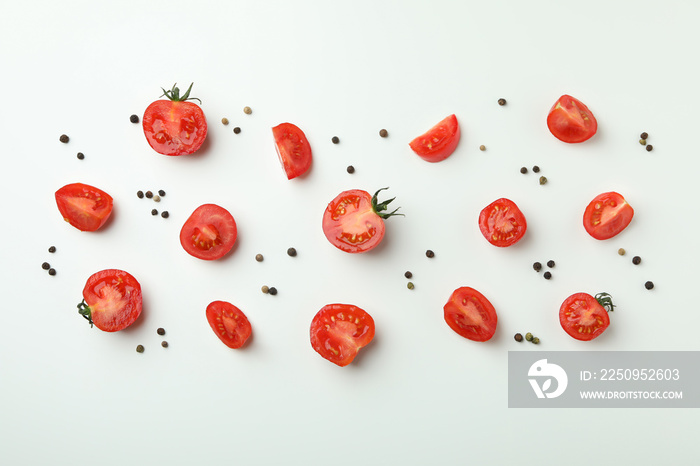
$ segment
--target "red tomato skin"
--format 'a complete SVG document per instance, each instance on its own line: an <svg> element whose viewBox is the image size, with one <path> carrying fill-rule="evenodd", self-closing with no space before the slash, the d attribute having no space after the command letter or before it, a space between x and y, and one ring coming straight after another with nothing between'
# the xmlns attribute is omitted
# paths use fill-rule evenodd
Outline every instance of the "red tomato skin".
<svg viewBox="0 0 700 466"><path fill-rule="evenodd" d="M224 344L230 348L237 349L243 347L248 340L252 333L252 327L249 321L243 312L231 303L223 301L214 301L207 306L206 311L206 317L212 329L217 336Z"/></svg>
<svg viewBox="0 0 700 466"><path fill-rule="evenodd" d="M315 351L329 361L339 366L344 367L353 361L360 349L371 342L375 333L375 324L373 318L364 310L354 305L337 303L324 306L313 318L310 329L310 336L311 344Z"/></svg>
<svg viewBox="0 0 700 466"><path fill-rule="evenodd" d="M428 162L435 163L444 160L454 152L457 146L461 136L460 128L456 116L452 114L438 123L425 133L417 137L409 143L412 150L424 160Z"/></svg>
<svg viewBox="0 0 700 466"><path fill-rule="evenodd" d="M587 106L577 99L567 95L563 95L555 103L550 110L547 119L547 124L550 131L557 139L567 143L581 143L591 138L597 131L597 121L592 113Z"/></svg>
<svg viewBox="0 0 700 466"><path fill-rule="evenodd" d="M157 100L150 104L144 113L142 121L144 134L150 146L158 153L169 156L176 156L192 154L200 148L206 137L208 128L205 116L201 108L193 102L181 101Z"/></svg>
<svg viewBox="0 0 700 466"><path fill-rule="evenodd" d="M180 233L180 241L183 248L187 253L199 259L206 260L215 260L224 257L234 246L237 236L237 227L233 216L225 209L215 204L204 204L197 208L184 223ZM199 246L201 241L205 244Z"/></svg>
<svg viewBox="0 0 700 466"><path fill-rule="evenodd" d="M580 292L570 296L562 303L559 314L560 323L565 332L575 339L582 341L589 341L599 336L608 328L610 321L608 313L605 309L594 297L589 294ZM590 316L590 318L600 318L599 326L590 332L583 331L579 332L576 324L580 321L581 315L570 317L567 314L572 311L576 312L580 311Z"/></svg>
<svg viewBox="0 0 700 466"><path fill-rule="evenodd" d="M623 196L616 192L607 192L597 196L589 203L584 212L583 219L583 225L587 232L594 238L600 240L605 240L614 237L623 231L630 223L634 215L634 209L628 204Z"/></svg>
<svg viewBox="0 0 700 466"><path fill-rule="evenodd" d="M488 242L497 247L507 247L516 243L522 239L527 230L527 223L525 217L514 202L505 198L501 198L491 203L481 211L479 218L479 226L482 234ZM502 228L498 229L499 225L507 229L507 232L501 232Z"/></svg>
<svg viewBox="0 0 700 466"><path fill-rule="evenodd" d="M444 308L444 318L449 327L459 335L472 341L483 342L490 340L495 333L498 319L495 308L485 296L473 288L467 287L460 287L453 292ZM478 312L476 316L473 311Z"/></svg>
<svg viewBox="0 0 700 466"><path fill-rule="evenodd" d="M282 123L272 128L273 135L278 156L287 177L290 180L304 174L310 169L312 162L312 153L310 145L303 131L295 125L290 123Z"/></svg>
<svg viewBox="0 0 700 466"><path fill-rule="evenodd" d="M113 332L121 330L131 325L140 315L142 311L142 295L140 283L129 273L118 269L106 269L98 272L89 277L83 291L83 297L86 304L90 307L92 322L99 329L108 332Z"/></svg>
<svg viewBox="0 0 700 466"><path fill-rule="evenodd" d="M371 200L371 196L367 191L353 189L341 193L329 203L324 213L322 225L325 236L332 245L345 252L352 253L362 253L374 249L383 239L385 232L385 225L383 219L373 211ZM351 231L351 227L356 227L361 226L355 231ZM362 228L368 224L372 225L371 228Z"/></svg>
<svg viewBox="0 0 700 466"><path fill-rule="evenodd" d="M58 208L65 221L81 231L95 231L102 227L107 221L111 214L113 206L113 198L105 192L95 187L81 183L73 183L62 187L55 193L55 197Z"/></svg>

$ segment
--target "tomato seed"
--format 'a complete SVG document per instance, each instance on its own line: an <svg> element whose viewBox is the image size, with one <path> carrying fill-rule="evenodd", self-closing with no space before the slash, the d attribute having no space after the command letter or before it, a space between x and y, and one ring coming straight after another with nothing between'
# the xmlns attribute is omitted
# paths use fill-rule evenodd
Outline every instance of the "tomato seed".
<svg viewBox="0 0 700 466"><path fill-rule="evenodd" d="M535 173L539 173L540 171L540 170L539 166L536 165L532 167L532 171Z"/></svg>
<svg viewBox="0 0 700 466"><path fill-rule="evenodd" d="M269 292L270 295L276 295L277 293L277 289L274 287L270 287L268 292Z"/></svg>
<svg viewBox="0 0 700 466"><path fill-rule="evenodd" d="M533 262L533 269L538 272L541 270L542 266L543 265L539 262L535 262L534 264Z"/></svg>
<svg viewBox="0 0 700 466"><path fill-rule="evenodd" d="M649 135L648 134L647 132L643 132L640 134L640 138L643 139L647 139Z"/></svg>
<svg viewBox="0 0 700 466"><path fill-rule="evenodd" d="M69 138L66 134L62 134L59 138L59 141L62 143L67 143L69 142Z"/></svg>
<svg viewBox="0 0 700 466"><path fill-rule="evenodd" d="M551 272L548 271L543 274L543 277L548 280L551 279L552 275Z"/></svg>
<svg viewBox="0 0 700 466"><path fill-rule="evenodd" d="M166 195L165 191L161 189L158 192L158 194L162 197Z"/></svg>
<svg viewBox="0 0 700 466"><path fill-rule="evenodd" d="M651 152L653 150L653 146L650 144L646 146L646 150L649 152Z"/></svg>
<svg viewBox="0 0 700 466"><path fill-rule="evenodd" d="M521 333L516 333L514 336L515 341L520 342L523 340L523 337Z"/></svg>
<svg viewBox="0 0 700 466"><path fill-rule="evenodd" d="M157 209L152 209L151 212L152 215L154 216L158 215L158 213Z"/></svg>
<svg viewBox="0 0 700 466"><path fill-rule="evenodd" d="M261 290L264 294L268 294L269 292L269 287L267 286L263 286L262 285Z"/></svg>
<svg viewBox="0 0 700 466"><path fill-rule="evenodd" d="M49 270L51 268L49 263L47 262L43 262L42 265L42 269L47 270Z"/></svg>
<svg viewBox="0 0 700 466"><path fill-rule="evenodd" d="M539 179L539 184L542 185L546 184L547 182L547 178L543 176L542 175Z"/></svg>
<svg viewBox="0 0 700 466"><path fill-rule="evenodd" d="M252 114L252 110L249 106L245 106L243 110L245 114L249 114L248 115Z"/></svg>
<svg viewBox="0 0 700 466"><path fill-rule="evenodd" d="M145 193L145 197L150 199L153 197L153 193L150 190Z"/></svg>
<svg viewBox="0 0 700 466"><path fill-rule="evenodd" d="M547 263L547 266L551 268L555 266L555 261L551 260L550 259Z"/></svg>
<svg viewBox="0 0 700 466"><path fill-rule="evenodd" d="M255 259L256 261L261 262L262 262L264 258L262 254L256 254Z"/></svg>
<svg viewBox="0 0 700 466"><path fill-rule="evenodd" d="M287 250L287 254L291 257L295 257L297 254L297 253L296 249L292 247Z"/></svg>
<svg viewBox="0 0 700 466"><path fill-rule="evenodd" d="M538 344L540 343L540 339L538 337L534 337L532 340L533 345L534 344Z"/></svg>
<svg viewBox="0 0 700 466"><path fill-rule="evenodd" d="M653 282L649 281L648 280L645 284L645 288L648 290L650 290L654 288L654 286Z"/></svg>
<svg viewBox="0 0 700 466"><path fill-rule="evenodd" d="M164 211L161 213L161 217L163 218L167 218L169 217L169 213L168 211Z"/></svg>
<svg viewBox="0 0 700 466"><path fill-rule="evenodd" d="M520 173L525 174L529 171L528 170L526 167L521 167L520 172Z"/></svg>
<svg viewBox="0 0 700 466"><path fill-rule="evenodd" d="M425 253L428 258L433 258L435 254L434 253L432 250L427 250L426 253Z"/></svg>
<svg viewBox="0 0 700 466"><path fill-rule="evenodd" d="M135 124L139 122L139 118L138 115L134 114L133 113L130 117L130 122Z"/></svg>
<svg viewBox="0 0 700 466"><path fill-rule="evenodd" d="M532 333L528 332L527 334L526 332L525 338L527 341L531 341L533 340L533 336Z"/></svg>
<svg viewBox="0 0 700 466"><path fill-rule="evenodd" d="M331 137L333 138L331 139L333 144L338 144L339 142L339 138L337 136L333 136L335 137Z"/></svg>
<svg viewBox="0 0 700 466"><path fill-rule="evenodd" d="M221 119L222 124L224 125L228 125L229 124L229 120L225 117Z"/></svg>
<svg viewBox="0 0 700 466"><path fill-rule="evenodd" d="M143 353L144 351L144 346L142 345L137 345L136 350L139 353Z"/></svg>
<svg viewBox="0 0 700 466"><path fill-rule="evenodd" d="M241 132L241 128L239 127L235 127L233 130L233 131L235 134L239 134Z"/></svg>
<svg viewBox="0 0 700 466"><path fill-rule="evenodd" d="M48 252L51 253L52 253L56 252L56 248L55 246L51 246L48 248Z"/></svg>
<svg viewBox="0 0 700 466"><path fill-rule="evenodd" d="M157 334L163 336L161 335L165 335L165 329L163 328L158 328L157 330Z"/></svg>
<svg viewBox="0 0 700 466"><path fill-rule="evenodd" d="M137 192L137 197L141 199L144 198L144 192L140 190L138 191Z"/></svg>
<svg viewBox="0 0 700 466"><path fill-rule="evenodd" d="M161 345L163 348L167 348L169 345L167 341L162 341Z"/></svg>
<svg viewBox="0 0 700 466"><path fill-rule="evenodd" d="M632 263L635 265L639 265L641 262L641 257L637 256L634 256L632 260Z"/></svg>
<svg viewBox="0 0 700 466"><path fill-rule="evenodd" d="M380 137L384 138L388 137L388 131L385 129L381 129L379 132Z"/></svg>
<svg viewBox="0 0 700 466"><path fill-rule="evenodd" d="M85 157L83 153L82 152L78 152L77 155L76 155L79 160L83 160Z"/></svg>
<svg viewBox="0 0 700 466"><path fill-rule="evenodd" d="M646 139L640 139L639 142L642 145L646 145L647 143Z"/></svg>
<svg viewBox="0 0 700 466"><path fill-rule="evenodd" d="M405 278L409 279L413 277L412 272L408 271L406 271L404 275L405 277Z"/></svg>
<svg viewBox="0 0 700 466"><path fill-rule="evenodd" d="M353 166L351 165L346 168L347 173L351 174L355 172L355 170Z"/></svg>
<svg viewBox="0 0 700 466"><path fill-rule="evenodd" d="M619 250L618 248L618 254L622 256L625 255L626 252L624 248L620 248Z"/></svg>
<svg viewBox="0 0 700 466"><path fill-rule="evenodd" d="M413 290L415 288L415 284L414 286L413 282L408 282L407 284L407 288L411 290Z"/></svg>
<svg viewBox="0 0 700 466"><path fill-rule="evenodd" d="M486 150L486 146L484 145L480 145L479 147L480 151L484 151Z"/></svg>
<svg viewBox="0 0 700 466"><path fill-rule="evenodd" d="M498 103L501 107L502 106L506 105L507 102L506 101L504 98L500 98L499 100L498 98Z"/></svg>

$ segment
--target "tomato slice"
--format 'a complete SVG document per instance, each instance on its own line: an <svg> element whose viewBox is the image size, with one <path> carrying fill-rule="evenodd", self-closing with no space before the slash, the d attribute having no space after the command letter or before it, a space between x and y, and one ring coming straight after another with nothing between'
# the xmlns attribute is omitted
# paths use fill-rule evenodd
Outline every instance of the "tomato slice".
<svg viewBox="0 0 700 466"><path fill-rule="evenodd" d="M497 315L495 309L488 299L475 289L468 287L460 287L453 292L448 301L444 306L444 319L450 328L463 337L473 341L483 342L492 338L495 333L497 325Z"/></svg>
<svg viewBox="0 0 700 466"><path fill-rule="evenodd" d="M364 310L356 306L348 304L330 304L323 307L312 320L310 331L311 345L322 357L339 366L346 366L354 360L360 349L371 342L375 333L375 326L373 318Z"/></svg>
<svg viewBox="0 0 700 466"><path fill-rule="evenodd" d="M438 162L443 160L450 156L455 150L460 139L460 128L456 116L452 114L441 121L425 133L417 137L409 143L412 150L424 160L431 162Z"/></svg>
<svg viewBox="0 0 700 466"><path fill-rule="evenodd" d="M578 143L583 142L591 138L597 131L597 122L594 116L587 106L575 98L568 95L563 95L555 103L550 110L547 119L547 124L550 131L557 139L567 143Z"/></svg>
<svg viewBox="0 0 700 466"><path fill-rule="evenodd" d="M124 271L115 269L110 269L97 272L88 278L83 291L84 302L78 305L79 313L98 328L104 331L113 332L121 330L131 325L140 316L142 309L142 297L140 284L132 275Z"/></svg>
<svg viewBox="0 0 700 466"><path fill-rule="evenodd" d="M583 218L583 223L586 230L592 237L599 240L603 240L611 238L622 232L630 223L634 214L634 210L626 201L623 196L616 192L607 192L596 196L588 205L585 210Z"/></svg>
<svg viewBox="0 0 700 466"><path fill-rule="evenodd" d="M223 257L232 249L237 237L237 228L234 218L226 209L214 204L204 204L197 208L184 223L180 233L180 242L185 251L194 257L205 260L214 260Z"/></svg>
<svg viewBox="0 0 700 466"><path fill-rule="evenodd" d="M283 123L272 128L273 135L275 140L277 153L288 179L292 179L304 174L309 170L312 162L312 153L311 148L305 135L302 130L293 124L289 123Z"/></svg>
<svg viewBox="0 0 700 466"><path fill-rule="evenodd" d="M610 321L608 313L601 302L606 303L612 311L612 303L609 299L609 295L602 293L594 297L586 293L575 293L567 298L562 304L559 313L560 324L567 334L578 340L587 341L591 340L601 335L609 325Z"/></svg>
<svg viewBox="0 0 700 466"><path fill-rule="evenodd" d="M197 151L205 140L207 133L207 122L202 110L197 104L187 101L192 87L191 84L186 93L180 97L178 88L174 86L170 91L165 91L164 95L170 100L157 100L149 105L143 115L143 131L150 146L158 153L170 156L177 156L191 154Z"/></svg>
<svg viewBox="0 0 700 466"><path fill-rule="evenodd" d="M480 230L484 237L492 244L499 247L507 247L512 245L522 239L526 232L527 228L526 219L516 204L512 201L505 198L501 198L490 204L481 211L479 218L479 224Z"/></svg>
<svg viewBox="0 0 700 466"><path fill-rule="evenodd" d="M113 204L113 199L110 195L99 189L82 183L73 183L62 187L55 193L55 197L59 211L65 220L73 226L82 231L95 231L104 225L112 212Z"/></svg>
<svg viewBox="0 0 700 466"><path fill-rule="evenodd" d="M206 317L213 331L226 346L236 349L242 347L246 342L252 333L252 328L250 323L244 313L238 308L229 302L221 301L214 301L207 306L206 311Z"/></svg>

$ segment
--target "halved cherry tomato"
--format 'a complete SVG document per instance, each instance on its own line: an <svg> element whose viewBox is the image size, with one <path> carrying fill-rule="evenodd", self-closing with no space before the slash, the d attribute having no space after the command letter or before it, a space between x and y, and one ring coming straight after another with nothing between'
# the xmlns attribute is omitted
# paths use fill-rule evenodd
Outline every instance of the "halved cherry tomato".
<svg viewBox="0 0 700 466"><path fill-rule="evenodd" d="M102 227L109 217L112 211L113 204L113 200L111 196L98 188L81 183L74 183L64 186L55 192L55 196L58 208L65 221L69 222L73 226L82 231L95 231Z"/></svg>
<svg viewBox="0 0 700 466"><path fill-rule="evenodd" d="M311 148L305 135L302 130L293 124L289 123L283 123L272 128L278 156L287 176L290 180L307 172L311 166L312 160L312 155Z"/></svg>
<svg viewBox="0 0 700 466"><path fill-rule="evenodd" d="M213 331L226 346L236 349L241 347L246 343L252 332L252 328L250 323L244 313L231 303L223 301L214 301L207 306L206 311L206 317Z"/></svg>
<svg viewBox="0 0 700 466"><path fill-rule="evenodd" d="M394 198L378 204L377 196L381 191L388 188L381 188L372 197L368 192L361 190L351 190L342 192L328 204L323 216L323 231L329 242L342 251L353 253L359 253L371 250L380 243L385 233L385 227L383 219L396 215L398 208L390 213L383 213Z"/></svg>
<svg viewBox="0 0 700 466"><path fill-rule="evenodd" d="M567 298L562 304L559 313L560 324L567 334L578 340L587 341L594 339L604 332L611 322L607 311L613 310L613 306L610 295L606 293L599 293L594 297L586 293L575 293Z"/></svg>
<svg viewBox="0 0 700 466"><path fill-rule="evenodd" d="M597 122L591 111L580 101L568 95L563 95L555 103L550 110L547 119L547 124L550 131L557 139L567 143L579 143L589 139L597 132Z"/></svg>
<svg viewBox="0 0 700 466"><path fill-rule="evenodd" d="M140 316L142 309L142 297L140 284L132 275L124 271L115 269L108 269L96 273L89 277L83 291L83 302L78 305L79 313L91 324L104 331L113 332L121 330L132 324Z"/></svg>
<svg viewBox="0 0 700 466"><path fill-rule="evenodd" d="M526 232L527 228L527 224L524 216L520 210L514 202L505 198L501 198L490 204L481 211L479 218L479 224L480 230L487 241L496 246L501 247L511 246L520 240Z"/></svg>
<svg viewBox="0 0 700 466"><path fill-rule="evenodd" d="M163 89L164 94L169 100L156 100L148 106L143 116L143 130L149 145L158 153L170 156L175 156L191 154L198 150L206 138L207 132L207 123L202 109L196 104L187 100L200 100L189 96L192 87L192 83L183 96L179 96L179 89L174 85L170 92Z"/></svg>
<svg viewBox="0 0 700 466"><path fill-rule="evenodd" d="M213 260L221 258L231 250L237 237L237 228L234 218L226 209L214 204L204 204L196 209L185 222L180 233L180 242L186 252L197 258L205 260Z"/></svg>
<svg viewBox="0 0 700 466"><path fill-rule="evenodd" d="M497 324L497 315L495 309L488 299L475 289L468 287L460 287L454 291L447 302L444 307L444 319L451 329L463 337L473 341L483 342L491 339L496 330Z"/></svg>
<svg viewBox="0 0 700 466"><path fill-rule="evenodd" d="M375 333L375 326L373 318L365 311L357 306L346 304L330 304L323 307L316 315L311 323L310 332L311 345L320 355L331 362L340 366L345 366L352 362L361 348L370 343Z"/></svg>
<svg viewBox="0 0 700 466"><path fill-rule="evenodd" d="M412 150L423 159L429 162L438 162L443 160L450 156L455 150L460 139L460 128L456 116L452 114L441 121L425 133L417 137L409 143Z"/></svg>
<svg viewBox="0 0 700 466"><path fill-rule="evenodd" d="M629 224L633 218L634 212L633 208L627 203L623 196L615 192L607 192L596 196L589 204L585 210L583 218L583 223L586 230L592 237L599 240L603 240L611 238L623 231Z"/></svg>

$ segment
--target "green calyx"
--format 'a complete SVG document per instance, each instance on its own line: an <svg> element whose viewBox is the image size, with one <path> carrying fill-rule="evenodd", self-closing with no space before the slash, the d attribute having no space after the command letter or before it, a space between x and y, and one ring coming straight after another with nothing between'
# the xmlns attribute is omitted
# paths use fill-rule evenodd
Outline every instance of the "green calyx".
<svg viewBox="0 0 700 466"><path fill-rule="evenodd" d="M609 293L603 292L595 295L595 299L602 305L605 310L609 312L613 311L615 306L612 301L612 297Z"/></svg>
<svg viewBox="0 0 700 466"><path fill-rule="evenodd" d="M172 89L168 91L161 87L164 93L160 97L166 96L165 97L174 102L183 102L189 100L197 100L201 105L201 100L198 98L190 97L190 93L193 86L192 82L184 95L180 96L180 91L178 87L176 87L176 82L172 88Z"/></svg>
<svg viewBox="0 0 700 466"><path fill-rule="evenodd" d="M78 311L80 315L81 315L90 323L91 327L93 326L93 322L91 316L91 310L84 300L82 302L77 305Z"/></svg>
<svg viewBox="0 0 700 466"><path fill-rule="evenodd" d="M375 213L381 217L382 219L386 219L390 217L399 215L404 216L404 214L399 214L395 213L401 208L397 208L389 213L382 213L388 209L388 206L395 198L390 199L381 203L378 203L378 194L382 191L388 189L388 187L379 189L373 196L371 200L371 204L373 209Z"/></svg>

